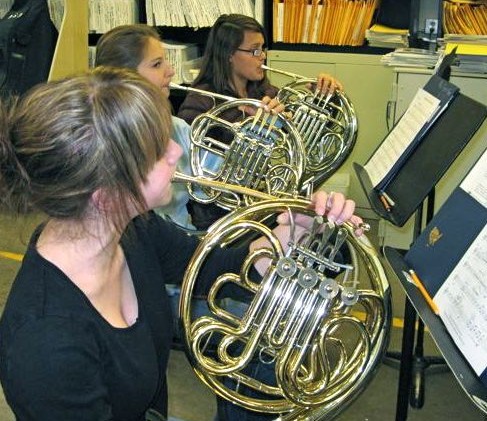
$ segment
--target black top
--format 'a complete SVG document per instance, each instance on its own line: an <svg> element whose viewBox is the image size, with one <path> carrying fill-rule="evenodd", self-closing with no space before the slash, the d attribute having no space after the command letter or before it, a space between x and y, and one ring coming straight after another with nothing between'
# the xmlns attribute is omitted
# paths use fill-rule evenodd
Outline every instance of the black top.
<svg viewBox="0 0 487 421"><path fill-rule="evenodd" d="M132 326L125 328L114 328L100 315L80 289L57 267L39 255L35 247L42 225L33 235L21 267L12 287L0 324L0 377L7 401L19 420L143 420L145 411L151 407L167 415L167 388L165 376L172 334L172 317L170 305L164 283L181 283L184 271L198 242L151 212L148 219L136 218L131 225L130 235L123 236L122 245L132 277L138 302L138 319ZM208 285L223 270L234 270L239 267L247 248L228 250L218 250L214 252L212 268L201 275Z"/></svg>

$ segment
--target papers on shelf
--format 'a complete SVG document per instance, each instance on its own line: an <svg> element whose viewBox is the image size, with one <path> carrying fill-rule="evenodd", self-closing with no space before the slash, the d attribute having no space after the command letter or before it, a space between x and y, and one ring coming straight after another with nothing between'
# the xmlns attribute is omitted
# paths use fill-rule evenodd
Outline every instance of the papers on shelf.
<svg viewBox="0 0 487 421"><path fill-rule="evenodd" d="M381 57L381 63L389 66L400 67L417 67L434 68L441 56L440 52L414 48L399 48L392 52L388 53Z"/></svg>
<svg viewBox="0 0 487 421"><path fill-rule="evenodd" d="M487 45L479 42L475 43L451 42L447 42L444 47L445 53L451 52L456 46L456 59L453 67L463 72L483 73L487 73Z"/></svg>
<svg viewBox="0 0 487 421"><path fill-rule="evenodd" d="M253 17L255 16L255 8L258 2L257 1L255 6L252 0L211 0L206 1L196 0L187 0L183 2L170 1L146 0L146 6L148 23L155 26L188 27L194 28L207 27L211 27L218 17L223 14L238 13Z"/></svg>
<svg viewBox="0 0 487 421"><path fill-rule="evenodd" d="M443 3L443 17L444 33L477 35L487 35L487 21L484 16L487 16L487 3L482 1L461 1L445 0Z"/></svg>
<svg viewBox="0 0 487 421"><path fill-rule="evenodd" d="M190 69L187 69L187 66L197 66L198 62L198 46L195 44L180 43L175 41L165 40L162 44L166 53L166 60L170 63L176 73L173 77L173 82L178 84L183 83L190 83L194 80L188 73Z"/></svg>
<svg viewBox="0 0 487 421"><path fill-rule="evenodd" d="M367 40L369 45L372 46L394 48L406 47L409 45L408 40L408 36L409 32L408 29L397 29L378 24L374 24L371 28L366 30L365 37Z"/></svg>
<svg viewBox="0 0 487 421"><path fill-rule="evenodd" d="M370 26L373 16L378 4L377 0L352 1L348 0L329 0L325 2L317 0L273 0L273 41L278 42L360 46L364 44L366 29Z"/></svg>
<svg viewBox="0 0 487 421"><path fill-rule="evenodd" d="M138 22L138 5L136 0L89 0L89 31L95 33L104 33L117 26L124 24L132 24Z"/></svg>

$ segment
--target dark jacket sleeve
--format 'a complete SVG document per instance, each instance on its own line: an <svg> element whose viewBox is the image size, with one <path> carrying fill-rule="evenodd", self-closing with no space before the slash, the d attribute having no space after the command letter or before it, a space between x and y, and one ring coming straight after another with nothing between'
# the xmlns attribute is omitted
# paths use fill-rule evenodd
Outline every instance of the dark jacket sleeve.
<svg viewBox="0 0 487 421"><path fill-rule="evenodd" d="M213 98L195 93L189 92L181 105L178 112L178 116L184 120L190 125L192 124L194 120L197 116L207 112L217 104L219 104L223 101L219 100L214 100Z"/></svg>

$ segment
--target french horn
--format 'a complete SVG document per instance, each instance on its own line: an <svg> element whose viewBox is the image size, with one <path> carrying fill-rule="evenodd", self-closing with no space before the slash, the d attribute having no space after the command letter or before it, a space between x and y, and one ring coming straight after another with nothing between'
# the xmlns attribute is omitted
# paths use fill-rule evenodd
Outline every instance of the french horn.
<svg viewBox="0 0 487 421"><path fill-rule="evenodd" d="M371 379L387 347L391 318L389 285L379 257L365 235L355 236L355 228L348 223L338 226L314 215L308 200L301 198L276 198L266 193L254 192L258 200L251 205L235 209L210 227L191 260L184 277L181 293L180 314L184 342L188 358L197 376L219 396L250 410L273 414L280 420L322 420L334 418L357 397ZM195 311L195 296L201 292L200 275L205 269L209 255L235 236L250 234L267 237L270 246L249 252L238 272L219 274L207 292L208 311L203 316ZM284 248L270 228L260 221L282 212L290 213L290 243ZM197 183L202 182L216 190L234 190L239 194L252 196L247 187L227 185L176 174L174 182ZM296 213L308 215L314 221L307 231L293 222ZM268 268L259 277L252 266L263 258ZM237 295L239 307L228 304Z"/></svg>
<svg viewBox="0 0 487 421"><path fill-rule="evenodd" d="M285 106L287 111L292 114L292 121L303 139L307 158L306 170L304 178L316 186L320 186L327 179L341 166L352 150L356 141L358 126L355 110L347 95L341 91L336 91L332 94L326 94L313 91L311 87L316 83L316 78L307 78L303 76L262 65L263 69L292 77L293 81L285 85L279 90L277 97Z"/></svg>
<svg viewBox="0 0 487 421"><path fill-rule="evenodd" d="M306 161L306 155L300 135L294 126L281 114L272 114L264 111L259 100L247 99L238 99L202 90L171 84L171 88L195 92L213 98L226 100L222 103L214 106L211 110L196 117L191 126L190 162L193 174L201 179L247 187L252 190L286 196L294 196L301 190ZM233 191L211 189L201 185L195 188L191 183L188 190L192 198L201 203L215 203L227 210L251 204L255 197L240 194ZM229 114L242 116L241 120L226 119ZM243 111L251 108L255 111L251 116Z"/></svg>

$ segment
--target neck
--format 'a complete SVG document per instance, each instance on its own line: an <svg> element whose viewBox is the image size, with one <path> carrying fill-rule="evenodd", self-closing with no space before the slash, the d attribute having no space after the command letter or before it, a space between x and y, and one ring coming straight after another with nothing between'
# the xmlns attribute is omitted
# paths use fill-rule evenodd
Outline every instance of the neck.
<svg viewBox="0 0 487 421"><path fill-rule="evenodd" d="M138 315L138 304L132 279L123 250L120 244L121 235L112 224L99 221L91 224L70 221L50 220L40 235L37 244L38 253L61 269L66 275L87 297L103 318L116 327L125 327L134 323Z"/></svg>
<svg viewBox="0 0 487 421"><path fill-rule="evenodd" d="M76 283L76 279L84 279L76 275L85 273L89 270L95 273L108 273L114 261L120 258L121 247L120 242L121 235L111 224L98 222L94 223L52 219L47 223L40 236L36 245L39 253L44 257L59 267ZM102 281L106 277L98 276L94 278Z"/></svg>
<svg viewBox="0 0 487 421"><path fill-rule="evenodd" d="M248 83L247 79L242 78L234 76L233 81L234 88L239 98L246 98L248 97L247 88L247 83Z"/></svg>

